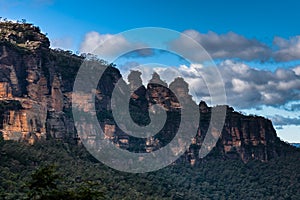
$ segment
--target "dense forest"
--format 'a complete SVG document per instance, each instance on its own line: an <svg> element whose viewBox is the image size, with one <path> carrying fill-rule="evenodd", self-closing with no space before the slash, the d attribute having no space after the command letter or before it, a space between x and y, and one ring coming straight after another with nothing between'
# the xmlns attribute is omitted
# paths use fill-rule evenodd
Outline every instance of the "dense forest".
<svg viewBox="0 0 300 200"><path fill-rule="evenodd" d="M299 199L300 195L300 151L291 151L288 156L270 160L269 162L252 161L245 163L238 159L226 159L214 151L197 166L193 167L188 164L175 164L155 172L139 174L126 173L117 171L106 166L94 159L83 147L71 145L59 141L49 140L31 145L17 142L0 140L0 193L1 199L126 199Z"/></svg>

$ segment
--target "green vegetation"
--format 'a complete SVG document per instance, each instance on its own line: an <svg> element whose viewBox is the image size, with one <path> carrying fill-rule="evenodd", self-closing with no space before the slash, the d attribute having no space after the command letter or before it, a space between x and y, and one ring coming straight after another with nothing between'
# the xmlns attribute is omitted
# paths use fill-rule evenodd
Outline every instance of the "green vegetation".
<svg viewBox="0 0 300 200"><path fill-rule="evenodd" d="M132 174L116 171L96 161L84 148L50 140L39 143L32 146L21 143L0 140L0 199L300 199L300 152L295 152L283 157L264 163L257 161L252 161L246 164L239 160L211 157L206 158L198 167L192 167L187 164L183 165L173 165L155 172L140 174Z"/></svg>
<svg viewBox="0 0 300 200"><path fill-rule="evenodd" d="M97 188L94 187L95 185L100 186L92 182L83 183L79 187L74 189L62 188L58 188L57 180L59 180L59 175L56 171L56 167L52 165L46 166L40 168L31 175L31 179L27 186L28 186L29 190L27 194L27 199L39 199L43 200L60 199L68 200L68 199L72 200L76 199L80 200L91 199L104 199L103 192Z"/></svg>

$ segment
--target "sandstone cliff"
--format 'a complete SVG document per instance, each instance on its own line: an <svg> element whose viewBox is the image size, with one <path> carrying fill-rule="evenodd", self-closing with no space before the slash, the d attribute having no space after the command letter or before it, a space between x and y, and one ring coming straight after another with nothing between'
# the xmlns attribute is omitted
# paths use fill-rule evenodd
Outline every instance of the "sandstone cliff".
<svg viewBox="0 0 300 200"><path fill-rule="evenodd" d="M72 88L72 83L68 84L69 80L67 80L66 75L61 72L67 63L63 63L67 60L71 64L76 63L79 67L81 58L75 56L71 56L69 53L56 51L49 49L50 44L48 39L38 28L30 24L2 23L0 25L0 94L1 104L6 104L10 106L2 106L0 126L4 139L24 140L32 143L37 140L45 138L49 135L59 139L70 137L69 134L75 137L74 129L69 119L67 119L65 111L70 105L68 98ZM12 106L13 104L18 104L18 106Z"/></svg>
<svg viewBox="0 0 300 200"><path fill-rule="evenodd" d="M199 104L200 117L198 130L191 142L191 145L185 156L180 159L184 162L189 162L193 165L199 162L199 151L203 144L204 138L208 131L212 113L212 109L218 110L218 107L226 108L226 116L224 126L221 132L220 137L216 145L215 151L224 158L240 158L245 162L254 159L264 161L284 155L286 148L289 148L289 145L283 142L278 138L275 130L270 120L259 116L246 116L236 111L231 107L225 106L209 107L203 100ZM168 86L160 80L158 75L154 73L153 78L160 83L160 87L154 82L149 82L146 93L146 98L149 103L153 102L164 105L168 113L177 113L177 109L181 107L175 96L168 90ZM177 125L181 122L175 119L179 119L173 116L173 117L171 121L167 121L163 130L161 130L160 135L151 138L146 141L146 151L149 152L149 146L152 152L153 151L169 142L173 138L173 134L178 129ZM188 84L181 78L176 78L169 86L173 91L177 90L177 94L183 96L188 105L194 103L188 91ZM212 127L212 134L218 136L219 134L218 130ZM141 98L136 91L132 97L136 99ZM140 95L144 95L142 92Z"/></svg>
<svg viewBox="0 0 300 200"><path fill-rule="evenodd" d="M76 73L84 58L67 51L49 49L49 40L38 28L30 24L5 23L1 22L0 27L0 130L5 140L14 140L25 141L31 144L43 139L56 139L75 144L81 140L77 136L72 118L71 105L72 89ZM97 116L104 130L106 138L114 142L121 148L137 152L151 152L167 144L174 136L178 128L181 105L171 90L176 90L179 95L184 98L187 104L195 104L189 94L188 85L182 78L175 79L169 86L161 80L158 74L154 74L147 87L143 86L132 92L130 107L131 117L141 126L149 123L148 108L153 104L161 104L168 113L167 121L164 127L156 136L145 139L136 138L128 135L115 125L110 108L110 97L115 84L121 77L119 70L109 65L97 88L96 102ZM246 162L251 159L265 161L284 154L282 147L287 145L278 138L270 120L261 117L245 116L226 106L227 114L224 127L216 148L224 157L235 157L240 158ZM207 106L203 101L199 105L200 118L198 131L191 143L190 150L180 159L184 162L189 162L193 165L199 162L198 153L208 128L212 108ZM140 72L134 72L129 78L129 88L135 88L135 84L140 84ZM79 103L85 98L90 98L85 94L81 94L74 100L80 105L82 110L89 111L91 105ZM88 121L83 128L87 130L89 126Z"/></svg>

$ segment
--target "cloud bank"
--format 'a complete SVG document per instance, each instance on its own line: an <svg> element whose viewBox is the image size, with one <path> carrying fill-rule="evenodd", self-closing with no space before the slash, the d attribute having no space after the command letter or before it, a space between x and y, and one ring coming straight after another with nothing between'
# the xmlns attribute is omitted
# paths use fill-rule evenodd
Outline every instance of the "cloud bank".
<svg viewBox="0 0 300 200"><path fill-rule="evenodd" d="M276 116L271 116L273 124L276 126L283 127L281 126L292 125L300 125L300 116L297 118L284 117L280 115L274 115Z"/></svg>
<svg viewBox="0 0 300 200"><path fill-rule="evenodd" d="M192 30L187 30L182 33L187 35L202 45L205 50L209 53L211 57L216 59L229 58L239 58L244 60L248 60L259 59L264 60L269 59L271 52L268 46L262 43L255 39L248 39L243 36L237 34L232 32L225 34L218 34L211 31L206 34L199 33L198 31ZM185 41L180 37L170 43L170 49L175 50L181 49L186 47L188 49L192 51L189 46L186 46Z"/></svg>
<svg viewBox="0 0 300 200"><path fill-rule="evenodd" d="M288 39L288 40L283 38L277 37L275 37L273 43L276 46L274 47L278 47L278 50L274 52L274 59L277 61L287 61L296 60L300 59L300 36L296 36Z"/></svg>
<svg viewBox="0 0 300 200"><path fill-rule="evenodd" d="M211 31L204 34L199 32L195 30L187 30L182 33L187 35L203 46L203 47L213 59L238 59L247 61L258 60L263 61L267 61L272 59L276 61L281 62L296 60L300 60L300 36L296 36L286 39L279 37L275 37L271 46L263 43L256 39L250 39L238 34L233 32L229 32L225 34L218 34ZM183 51L192 51L191 46L187 46L184 40L180 37L170 43L169 48L176 51L180 50ZM196 59L197 59L197 54L190 54Z"/></svg>
<svg viewBox="0 0 300 200"><path fill-rule="evenodd" d="M203 47L213 59L237 59L247 61L268 61L273 60L279 62L283 62L296 60L300 60L300 35L286 39L279 37L274 37L272 45L268 45L254 38L250 39L233 32L229 32L224 34L220 34L210 31L207 33L201 33L195 30L187 30L181 33L193 39ZM114 54L122 51L130 45L139 48L140 44L131 44L126 38L121 35L103 34L93 31L86 34L79 51L87 53L93 52L98 45L109 39L113 38L113 40L109 40L109 45L107 45L105 49L99 49L101 54ZM193 48L197 47L191 43L187 44L187 40L182 37L180 37L169 42L168 47L172 51L189 53L190 57L198 61L202 55L196 52ZM140 56L151 55L151 53L145 51L137 54Z"/></svg>

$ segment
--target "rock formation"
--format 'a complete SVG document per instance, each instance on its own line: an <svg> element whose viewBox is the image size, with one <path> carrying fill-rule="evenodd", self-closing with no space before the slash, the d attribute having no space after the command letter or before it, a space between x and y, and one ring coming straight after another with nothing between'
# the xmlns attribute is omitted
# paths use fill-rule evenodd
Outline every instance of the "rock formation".
<svg viewBox="0 0 300 200"><path fill-rule="evenodd" d="M67 119L67 111L70 105L68 98L71 87L64 89L64 83L70 80L62 79L63 74L59 72L63 69L67 57L71 58L68 62L72 62L71 60L79 60L79 57L69 55L68 53L56 51L49 49L50 44L48 38L40 32L39 28L29 24L20 24L8 22L0 22L0 91L1 115L1 119L0 124L4 139L24 140L33 143L37 140L45 138L50 135L58 139L65 138L69 134L76 138L73 126L70 119Z"/></svg>
<svg viewBox="0 0 300 200"><path fill-rule="evenodd" d="M69 51L53 50L49 48L49 40L38 28L30 24L20 24L8 22L0 22L0 130L5 140L14 140L25 141L31 144L45 138L60 140L75 144L81 140L77 136L72 118L71 105L72 89L76 74L84 58L73 54ZM164 127L156 136L145 139L136 138L126 134L114 122L110 108L110 98L116 82L122 77L117 68L108 66L98 85L96 93L96 106L97 116L105 133L105 138L114 142L121 148L137 152L149 152L154 151L167 144L174 136L178 128L181 105L172 91L176 91L179 96L184 98L187 105L194 103L189 93L188 84L181 78L176 79L168 86L155 72L147 87L142 86L135 90L136 85L141 85L140 72L132 72L128 78L129 82L129 88L132 94L129 107L133 120L140 125L145 125L149 124L148 108L154 104L161 104L168 113L167 121ZM227 113L224 127L220 138L215 149L225 157L237 157L246 162L251 159L265 161L284 154L282 147L287 145L280 141L276 134L271 121L262 117L246 116L234 111L231 107L226 106ZM189 150L181 159L194 165L199 162L198 153L208 128L212 108L207 106L202 100L199 105L200 118L198 131L192 140ZM90 111L91 105L81 103L83 99L90 99L89 94L82 93L74 97L81 110ZM82 128L89 130L89 124L87 123Z"/></svg>

